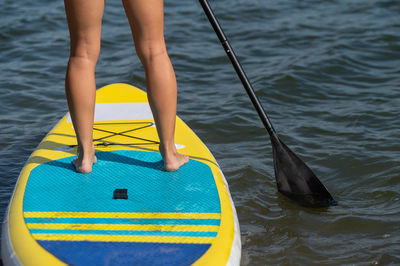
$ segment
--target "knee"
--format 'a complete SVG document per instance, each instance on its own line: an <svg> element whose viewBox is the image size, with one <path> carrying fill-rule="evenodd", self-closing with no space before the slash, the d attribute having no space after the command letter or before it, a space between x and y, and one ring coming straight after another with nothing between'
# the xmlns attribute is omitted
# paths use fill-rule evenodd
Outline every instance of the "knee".
<svg viewBox="0 0 400 266"><path fill-rule="evenodd" d="M71 43L70 57L70 61L85 62L91 64L96 65L99 56L100 50L100 43L91 43L83 41L81 42Z"/></svg>
<svg viewBox="0 0 400 266"><path fill-rule="evenodd" d="M150 64L159 58L164 58L162 57L168 56L167 53L166 47L164 42L143 42L138 45L137 43L136 45L136 49L138 56L143 64L146 66L146 65Z"/></svg>

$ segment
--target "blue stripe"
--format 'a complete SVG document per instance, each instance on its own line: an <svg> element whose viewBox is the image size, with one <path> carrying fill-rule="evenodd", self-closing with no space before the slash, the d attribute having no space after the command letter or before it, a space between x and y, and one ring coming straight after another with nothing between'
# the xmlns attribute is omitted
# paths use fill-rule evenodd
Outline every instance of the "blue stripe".
<svg viewBox="0 0 400 266"><path fill-rule="evenodd" d="M83 241L38 241L40 245L49 251L68 265L84 266L91 265L154 265L191 265L209 249L210 244L192 244L158 243L141 243L119 242L105 242Z"/></svg>
<svg viewBox="0 0 400 266"><path fill-rule="evenodd" d="M142 218L138 219L120 218L25 218L25 223L51 223L58 224L56 223L75 224L130 224L153 225L213 225L217 226L220 225L220 219L152 219Z"/></svg>
<svg viewBox="0 0 400 266"><path fill-rule="evenodd" d="M144 231L122 230L75 230L53 229L30 229L31 234L73 234L96 235L123 235L146 236L171 236L194 237L216 237L218 232L208 232L186 231Z"/></svg>

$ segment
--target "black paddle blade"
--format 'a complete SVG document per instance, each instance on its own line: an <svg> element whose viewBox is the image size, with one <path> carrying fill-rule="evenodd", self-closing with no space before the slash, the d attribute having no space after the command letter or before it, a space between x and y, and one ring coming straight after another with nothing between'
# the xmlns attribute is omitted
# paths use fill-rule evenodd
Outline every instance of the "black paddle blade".
<svg viewBox="0 0 400 266"><path fill-rule="evenodd" d="M302 205L309 207L325 207L338 205L337 203L325 187L306 164L283 143L275 133L271 138L273 150L274 165L276 182L277 182L278 191Z"/></svg>

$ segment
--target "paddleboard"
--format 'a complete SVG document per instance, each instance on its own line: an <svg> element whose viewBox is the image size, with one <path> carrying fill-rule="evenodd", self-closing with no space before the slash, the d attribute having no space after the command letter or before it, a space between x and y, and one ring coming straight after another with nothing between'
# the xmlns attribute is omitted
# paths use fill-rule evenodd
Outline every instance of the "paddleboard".
<svg viewBox="0 0 400 266"><path fill-rule="evenodd" d="M77 143L71 120L68 114L50 131L30 157L20 174L3 223L1 252L4 265L239 265L241 253L240 233L237 216L227 183L219 166L208 149L186 124L177 117L176 126L176 143L179 153L190 155L190 161L175 172L165 172L158 148L159 141L145 92L126 84L112 84L97 90L94 129L94 142L98 160L90 174L81 174L76 172L71 162L76 156Z"/></svg>

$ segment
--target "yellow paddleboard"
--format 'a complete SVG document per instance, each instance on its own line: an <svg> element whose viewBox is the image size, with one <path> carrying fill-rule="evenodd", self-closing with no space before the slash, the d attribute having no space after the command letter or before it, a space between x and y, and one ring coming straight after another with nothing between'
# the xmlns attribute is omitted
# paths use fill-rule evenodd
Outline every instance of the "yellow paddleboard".
<svg viewBox="0 0 400 266"><path fill-rule="evenodd" d="M240 234L237 216L226 181L218 165L209 150L185 123L177 117L175 141L179 152L190 156L190 161L175 172L163 172L163 162L158 150L159 141L145 92L126 84L112 84L97 90L94 130L94 142L98 161L89 175L76 173L71 163L76 156L76 139L70 118L67 114L48 134L29 158L19 177L6 215L2 233L2 260L5 265L191 265L239 265L241 252Z"/></svg>

